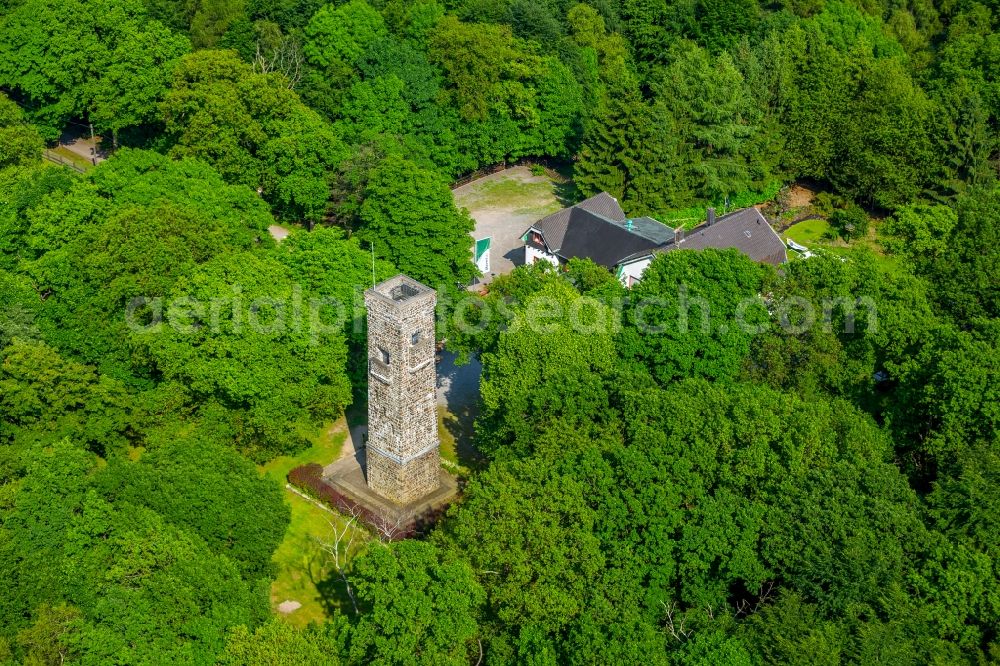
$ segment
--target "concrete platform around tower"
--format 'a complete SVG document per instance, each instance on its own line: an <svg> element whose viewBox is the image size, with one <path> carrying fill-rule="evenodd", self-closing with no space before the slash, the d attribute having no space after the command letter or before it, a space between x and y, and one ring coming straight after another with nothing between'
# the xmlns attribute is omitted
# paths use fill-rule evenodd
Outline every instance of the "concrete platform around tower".
<svg viewBox="0 0 1000 666"><path fill-rule="evenodd" d="M379 495L369 488L365 477L364 468L365 447L362 447L353 454L343 457L324 468L323 477L324 481L348 498L377 515L383 516L391 523L398 526L411 524L430 514L446 507L455 497L458 491L457 478L441 468L441 484L438 489L420 499L405 505L399 505Z"/></svg>

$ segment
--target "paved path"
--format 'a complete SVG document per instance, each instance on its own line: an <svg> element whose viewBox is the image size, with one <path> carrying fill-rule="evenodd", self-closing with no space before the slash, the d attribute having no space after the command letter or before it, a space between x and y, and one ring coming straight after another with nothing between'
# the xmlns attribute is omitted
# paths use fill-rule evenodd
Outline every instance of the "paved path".
<svg viewBox="0 0 1000 666"><path fill-rule="evenodd" d="M482 367L477 357L472 357L466 365L460 366L455 364L456 355L448 351L441 351L441 361L437 366L437 405L446 407L451 414L460 414L477 403L479 396L479 385Z"/></svg>
<svg viewBox="0 0 1000 666"><path fill-rule="evenodd" d="M89 135L81 133L77 128L73 130L65 132L61 135L59 145L69 151L85 159L95 165L103 161L107 158L107 154L100 146L101 137L96 137L92 140Z"/></svg>
<svg viewBox="0 0 1000 666"><path fill-rule="evenodd" d="M359 462L362 462L362 453L367 432L367 424L358 424L348 429L347 436L342 446L338 460L344 458L353 456L358 458Z"/></svg>

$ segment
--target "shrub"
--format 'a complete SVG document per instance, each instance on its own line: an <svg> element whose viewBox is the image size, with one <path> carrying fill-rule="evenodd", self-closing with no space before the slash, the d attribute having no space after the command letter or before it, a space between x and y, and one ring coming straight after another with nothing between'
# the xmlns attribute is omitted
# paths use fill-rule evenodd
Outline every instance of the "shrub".
<svg viewBox="0 0 1000 666"><path fill-rule="evenodd" d="M288 482L297 488L341 513L355 516L373 530L385 541L394 541L424 535L443 513L443 509L416 515L403 524L390 523L386 517L368 509L340 492L323 478L323 467L315 462L291 469L287 477Z"/></svg>

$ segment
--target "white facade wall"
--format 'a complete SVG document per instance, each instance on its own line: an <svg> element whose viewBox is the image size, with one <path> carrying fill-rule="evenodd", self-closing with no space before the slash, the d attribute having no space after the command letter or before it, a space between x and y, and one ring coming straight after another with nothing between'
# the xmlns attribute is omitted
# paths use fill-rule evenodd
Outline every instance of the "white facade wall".
<svg viewBox="0 0 1000 666"><path fill-rule="evenodd" d="M526 244L525 247L525 264L529 265L541 260L547 261L557 267L561 266L559 260L556 256Z"/></svg>
<svg viewBox="0 0 1000 666"><path fill-rule="evenodd" d="M630 287L636 282L640 280L642 275L646 268L651 263L652 257L647 257L621 266L619 270L619 278L625 287Z"/></svg>

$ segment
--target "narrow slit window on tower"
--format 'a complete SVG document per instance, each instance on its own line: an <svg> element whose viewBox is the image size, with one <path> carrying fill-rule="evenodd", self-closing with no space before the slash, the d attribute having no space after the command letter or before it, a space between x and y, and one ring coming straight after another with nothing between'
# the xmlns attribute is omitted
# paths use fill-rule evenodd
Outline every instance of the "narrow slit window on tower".
<svg viewBox="0 0 1000 666"><path fill-rule="evenodd" d="M388 365L390 361L390 356L389 352L381 348L378 348L379 358L383 364Z"/></svg>
<svg viewBox="0 0 1000 666"><path fill-rule="evenodd" d="M415 332L411 334L411 345L417 345L421 341L422 337L420 330Z"/></svg>

